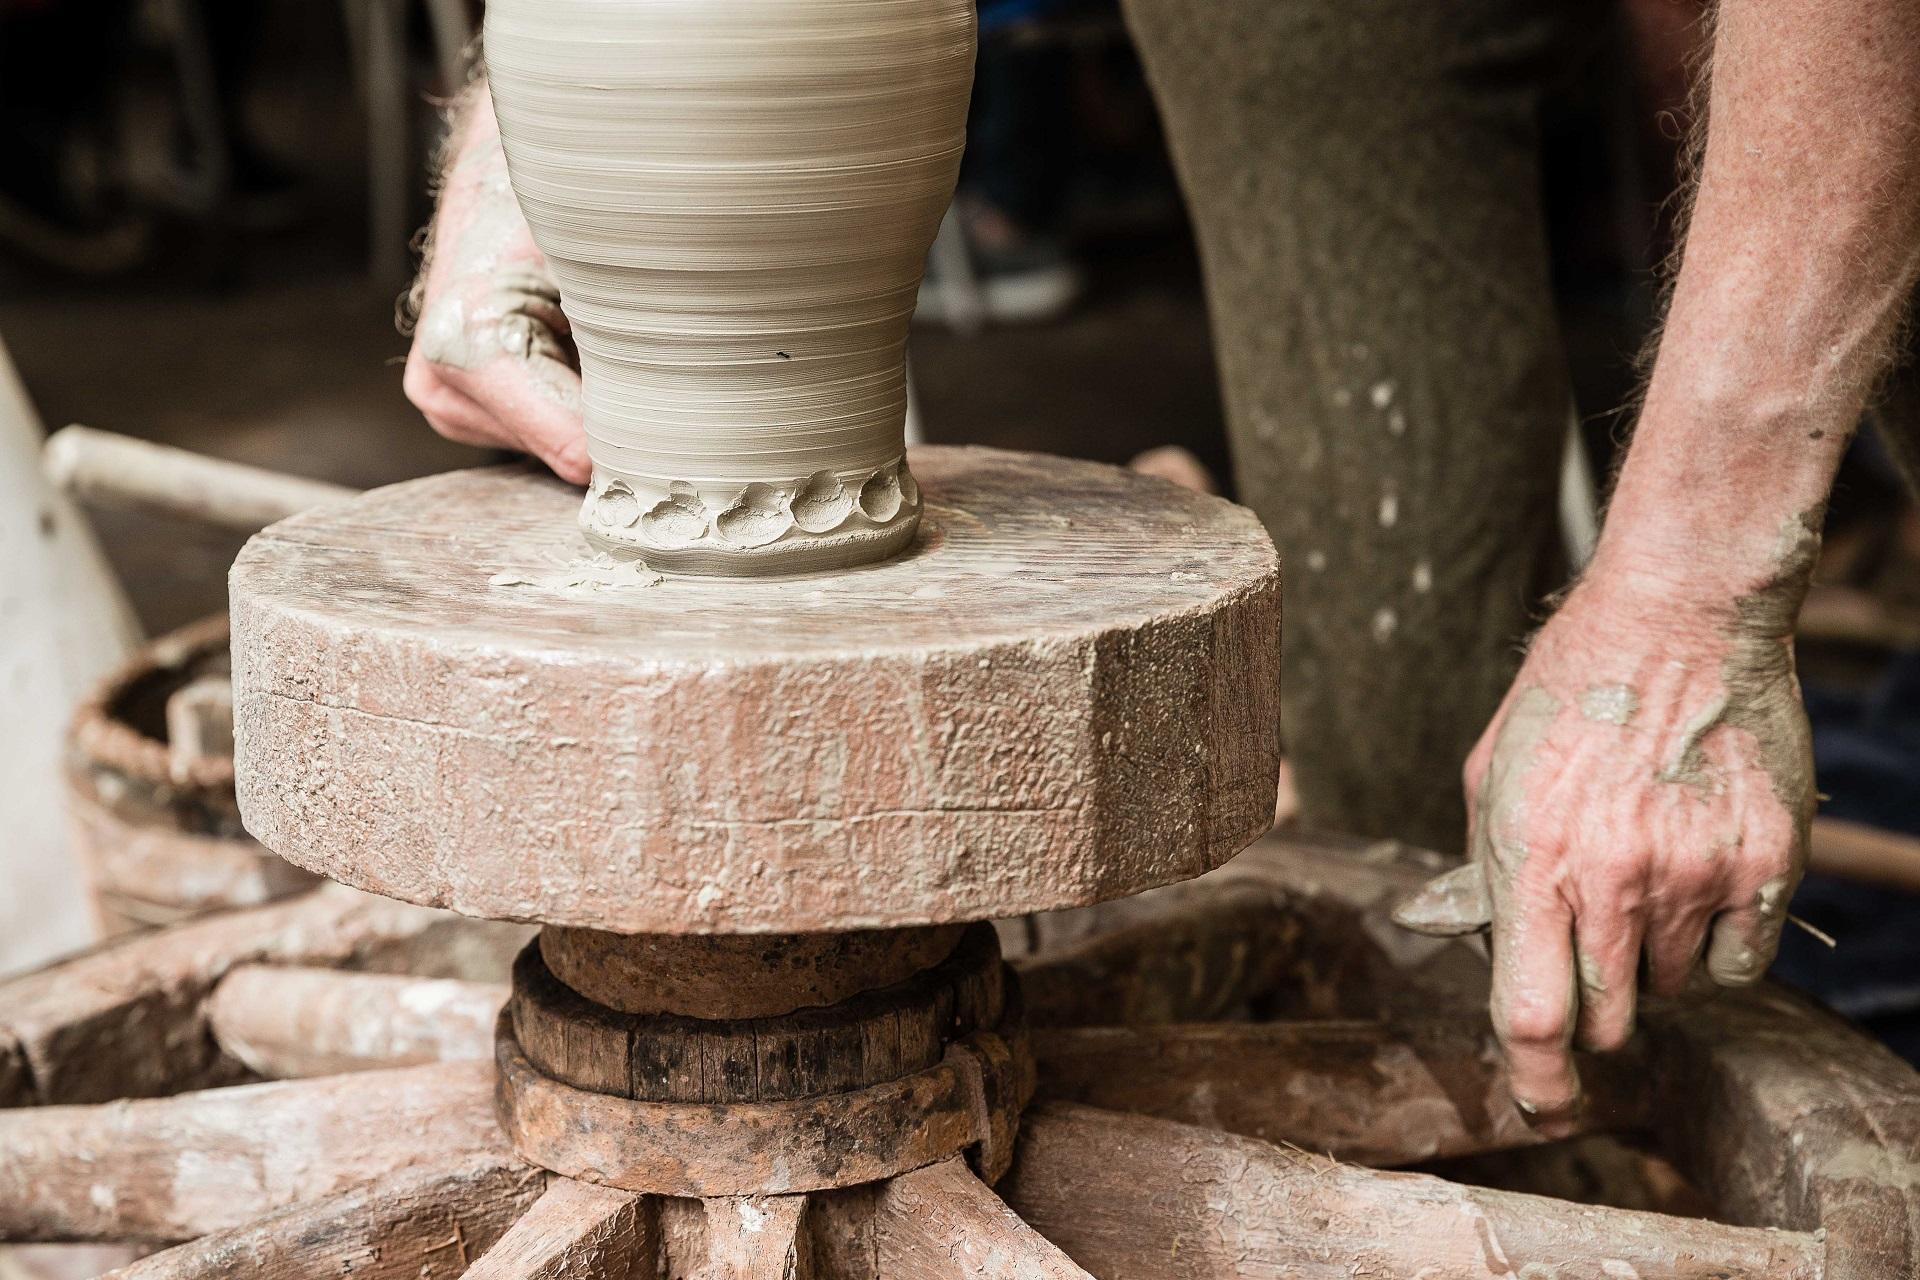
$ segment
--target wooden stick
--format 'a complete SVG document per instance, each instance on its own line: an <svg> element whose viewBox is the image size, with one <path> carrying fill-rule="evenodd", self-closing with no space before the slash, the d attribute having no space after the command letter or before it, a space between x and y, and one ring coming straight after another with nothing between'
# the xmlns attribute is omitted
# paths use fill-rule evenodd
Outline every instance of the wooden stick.
<svg viewBox="0 0 1920 1280"><path fill-rule="evenodd" d="M0 1106L85 1102L167 1094L235 1079L239 1065L221 1053L206 1024L202 1004L220 978L238 965L262 961L301 964L345 963L423 973L460 972L476 964L499 967L528 933L521 928L474 921L325 884L310 892L253 909L228 912L151 934L130 937L38 971L0 982Z"/></svg>
<svg viewBox="0 0 1920 1280"><path fill-rule="evenodd" d="M876 1258L881 1276L909 1276L938 1280L1091 1280L1087 1273L1015 1214L959 1160L950 1160L894 1178L876 1198L872 1211Z"/></svg>
<svg viewBox="0 0 1920 1280"><path fill-rule="evenodd" d="M1048 1105L1027 1113L1018 1163L1000 1191L1023 1218L1097 1276L1150 1275L1170 1280L1349 1280L1356 1276L1478 1280L1539 1274L1562 1280L1821 1280L1824 1248L1817 1235L1738 1227L1470 1187L1423 1175L1371 1171L1309 1153L1163 1121L1085 1108Z"/></svg>
<svg viewBox="0 0 1920 1280"><path fill-rule="evenodd" d="M206 1008L210 1024L221 1048L261 1076L286 1079L444 1061L480 1061L492 1057L494 1024L508 993L506 985L297 967L247 965L234 970L217 986Z"/></svg>
<svg viewBox="0 0 1920 1280"><path fill-rule="evenodd" d="M1819 817L1812 824L1809 866L1813 870L1853 880L1909 892L1920 892L1920 838L1842 819Z"/></svg>
<svg viewBox="0 0 1920 1280"><path fill-rule="evenodd" d="M79 425L70 425L50 435L43 454L43 468L56 485L79 499L96 504L148 510L252 533L303 510L355 496L357 489L276 472Z"/></svg>
<svg viewBox="0 0 1920 1280"><path fill-rule="evenodd" d="M654 1215L646 1196L553 1176L545 1193L466 1274L466 1280L573 1280L590 1276L600 1280L660 1280L657 1265L660 1244Z"/></svg>
<svg viewBox="0 0 1920 1280"><path fill-rule="evenodd" d="M1363 1022L1186 1025L1150 1028L1075 1028L1034 1033L1042 1099L1078 1102L1280 1142L1359 1163L1388 1166L1535 1144L1543 1140L1513 1105L1496 1043L1487 1025L1438 1021L1421 1027ZM1581 1076L1587 1100L1580 1119L1584 1131L1619 1130L1644 1126L1647 1116L1644 1060L1631 1053L1581 1060Z"/></svg>
<svg viewBox="0 0 1920 1280"><path fill-rule="evenodd" d="M478 1063L408 1068L385 1073L209 1090L173 1098L86 1107L57 1106L0 1111L0 1241L179 1240L231 1228L276 1209L417 1163L504 1148L493 1112L491 1068Z"/></svg>
<svg viewBox="0 0 1920 1280"><path fill-rule="evenodd" d="M537 1201L546 1178L538 1171L501 1156L479 1156L449 1165L407 1170L319 1199L295 1205L263 1220L178 1246L111 1273L109 1280L310 1280L317 1277L353 1276L355 1280L455 1280Z"/></svg>

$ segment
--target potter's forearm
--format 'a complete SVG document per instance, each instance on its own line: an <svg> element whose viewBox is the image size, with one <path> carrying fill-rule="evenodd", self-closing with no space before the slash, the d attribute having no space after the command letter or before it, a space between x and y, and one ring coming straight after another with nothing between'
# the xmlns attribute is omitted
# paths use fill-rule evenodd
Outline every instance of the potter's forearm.
<svg viewBox="0 0 1920 1280"><path fill-rule="evenodd" d="M1783 527L1820 509L1920 268L1920 21L1916 0L1723 0L1714 50L1707 149L1682 267L1639 427L1613 499L1597 566L1707 604L1732 599L1778 572Z"/></svg>
<svg viewBox="0 0 1920 1280"><path fill-rule="evenodd" d="M462 443L522 449L539 457L564 478L581 484L588 476L580 403L580 382L559 295L515 199L488 84L483 77L470 86L455 107L423 273L413 299L419 315L404 381L407 394L437 432Z"/></svg>
<svg viewBox="0 0 1920 1280"><path fill-rule="evenodd" d="M452 109L445 159L438 184L438 201L431 230L436 251L427 264L426 294L434 294L444 281L467 269L476 252L486 252L487 247L471 245L477 227L497 226L499 218L486 215L514 202L491 98L483 74L464 90Z"/></svg>

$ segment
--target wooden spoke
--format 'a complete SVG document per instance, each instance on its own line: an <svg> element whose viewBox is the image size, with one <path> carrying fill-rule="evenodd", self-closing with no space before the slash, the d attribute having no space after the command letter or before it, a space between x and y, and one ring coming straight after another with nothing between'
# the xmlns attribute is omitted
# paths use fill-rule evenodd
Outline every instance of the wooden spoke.
<svg viewBox="0 0 1920 1280"><path fill-rule="evenodd" d="M1826 1233L1831 1280L1875 1280L1882 1276L1920 1275L1920 1093L1910 1067L1838 1017L1781 988L1764 985L1698 1005L1649 1008L1643 1020L1653 1059L1663 1066L1657 1078L1659 1137L1684 1171L1731 1220L1822 1229Z"/></svg>
<svg viewBox="0 0 1920 1280"><path fill-rule="evenodd" d="M1282 976L1289 952L1285 901L1263 885L1228 881L1163 897L1164 910L1151 912L1116 929L1017 962L1032 1025L1132 1025L1217 1019L1268 990Z"/></svg>
<svg viewBox="0 0 1920 1280"><path fill-rule="evenodd" d="M246 965L236 969L220 982L207 1006L208 1019L221 1048L256 1073L271 1078L293 1078L444 1061L483 1060L492 1057L494 1025L508 992L504 984L347 972L318 968Z"/></svg>
<svg viewBox="0 0 1920 1280"><path fill-rule="evenodd" d="M1182 1025L1165 1027L1055 1029L1034 1033L1041 1097L1154 1116L1298 1146L1347 1161L1387 1166L1534 1144L1542 1140L1512 1104L1498 1048L1487 1025L1448 1021L1417 1027L1364 1022ZM1581 1117L1584 1131L1636 1129L1646 1122L1644 1061L1633 1053L1581 1060L1587 1105Z"/></svg>
<svg viewBox="0 0 1920 1280"><path fill-rule="evenodd" d="M1270 834L1228 864L1196 880L1094 907L1032 916L1003 933L1012 937L1009 953L1032 952L1015 961L1026 987L1030 1020L1037 1026L1129 1025L1216 1020L1250 1002L1298 1018L1372 1018L1393 1006L1420 1009L1484 1004L1484 965L1467 946L1420 937L1393 926L1386 916L1399 891L1417 886L1446 862L1390 842ZM1403 1007L1396 1000L1402 988L1415 993Z"/></svg>
<svg viewBox="0 0 1920 1280"><path fill-rule="evenodd" d="M463 921L453 916L329 885L267 906L226 913L148 934L130 936L70 960L0 983L0 1106L91 1102L166 1094L233 1080L239 1070L208 1034L202 1005L217 981L244 963L338 964L433 973L491 958L502 975L511 953L499 944L526 938L525 929Z"/></svg>
<svg viewBox="0 0 1920 1280"><path fill-rule="evenodd" d="M466 1274L467 1280L633 1280L660 1280L657 1266L660 1247L655 1217L648 1197L555 1176L544 1194Z"/></svg>
<svg viewBox="0 0 1920 1280"><path fill-rule="evenodd" d="M805 1229L809 1197L803 1195L720 1197L705 1199L705 1267L690 1272L701 1280L814 1280L813 1251Z"/></svg>
<svg viewBox="0 0 1920 1280"><path fill-rule="evenodd" d="M251 1280L313 1280L350 1275L356 1280L455 1280L539 1198L546 1176L505 1156L480 1156L450 1165L405 1170L313 1201L293 1205L259 1221L166 1250L112 1273L109 1280L226 1280L242 1275Z"/></svg>
<svg viewBox="0 0 1920 1280"><path fill-rule="evenodd" d="M1024 1222L960 1161L950 1160L895 1178L876 1193L871 1207L874 1254L880 1276L908 1276L934 1280L1091 1280L1085 1272Z"/></svg>
<svg viewBox="0 0 1920 1280"><path fill-rule="evenodd" d="M1419 1276L1437 1280L1543 1274L1562 1280L1745 1280L1820 1280L1824 1249L1817 1235L1745 1228L1468 1187L1424 1175L1377 1172L1253 1140L1154 1119L1056 1104L1032 1109L1024 1120L1020 1156L1000 1190L1024 1219L1102 1280L1133 1278L1347 1280L1356 1275Z"/></svg>
<svg viewBox="0 0 1920 1280"><path fill-rule="evenodd" d="M43 1107L0 1112L0 1240L61 1241L138 1239L176 1241L236 1226L270 1211L421 1161L504 1149L493 1111L493 1072L487 1063L429 1066L311 1081L241 1086L160 1099L86 1107Z"/></svg>

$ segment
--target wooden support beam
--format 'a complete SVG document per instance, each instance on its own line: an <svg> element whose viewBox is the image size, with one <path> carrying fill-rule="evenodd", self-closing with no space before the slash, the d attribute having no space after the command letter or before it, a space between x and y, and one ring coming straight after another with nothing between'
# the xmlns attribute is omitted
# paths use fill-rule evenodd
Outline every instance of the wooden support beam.
<svg viewBox="0 0 1920 1280"><path fill-rule="evenodd" d="M658 1267L660 1245L656 1222L648 1197L554 1176L543 1195L511 1229L466 1272L466 1280L640 1280L661 1280Z"/></svg>
<svg viewBox="0 0 1920 1280"><path fill-rule="evenodd" d="M919 1280L1092 1280L1079 1266L1024 1222L959 1160L950 1160L892 1179L874 1198L872 1209L874 1252L879 1276L915 1277Z"/></svg>
<svg viewBox="0 0 1920 1280"><path fill-rule="evenodd" d="M1000 1188L1009 1205L1083 1267L1106 1280L1352 1280L1353 1276L1420 1277L1424 1280L1481 1280L1536 1274L1569 1280L1822 1280L1824 1247L1816 1234L1746 1228L1469 1187L1424 1175L1378 1172L1249 1139L1163 1121L1079 1107L1048 1105L1027 1113L1018 1161Z"/></svg>
<svg viewBox="0 0 1920 1280"><path fill-rule="evenodd" d="M1265 885L1237 881L1218 884L1167 899L1169 909L1134 919L1117 929L1017 962L1031 1025L1129 1025L1210 1020L1224 1015L1271 988L1283 973L1291 951L1285 901Z"/></svg>
<svg viewBox="0 0 1920 1280"><path fill-rule="evenodd" d="M1881 1277L1920 1275L1920 1099L1910 1067L1831 1012L1783 989L1764 984L1701 1004L1651 1006L1643 1016L1652 1059L1661 1065L1654 1083L1662 1144L1690 1179L1733 1221L1773 1223L1826 1233L1830 1280L1877 1280Z"/></svg>
<svg viewBox="0 0 1920 1280"><path fill-rule="evenodd" d="M356 1280L455 1280L535 1203L546 1180L542 1173L503 1156L482 1156L451 1164L406 1170L318 1199L294 1205L261 1220L169 1249L114 1272L106 1280L308 1280L349 1275Z"/></svg>
<svg viewBox="0 0 1920 1280"><path fill-rule="evenodd" d="M692 1274L705 1280L814 1280L813 1253L806 1229L808 1195L719 1197L705 1199L707 1263Z"/></svg>
<svg viewBox="0 0 1920 1280"><path fill-rule="evenodd" d="M505 984L348 972L319 968L246 965L231 971L215 990L207 1006L208 1020L222 1049L261 1076L284 1079L447 1061L487 1060L492 1057L494 1025L508 992Z"/></svg>
<svg viewBox="0 0 1920 1280"><path fill-rule="evenodd" d="M221 1053L205 1022L204 1000L230 970L247 963L332 964L433 974L491 968L500 975L527 929L469 920L325 884L310 892L264 906L225 913L158 932L129 937L45 968L0 982L0 1106L79 1103L161 1095L235 1080L239 1065Z"/></svg>
<svg viewBox="0 0 1920 1280"><path fill-rule="evenodd" d="M1535 1144L1543 1140L1513 1105L1497 1045L1486 1023L1450 1020L1417 1027L1366 1022L1192 1024L1160 1027L1052 1029L1033 1033L1042 1100L1077 1102L1296 1145L1308 1151L1368 1165L1389 1166ZM1649 1120L1644 1058L1633 1051L1580 1061L1587 1103L1581 1117L1583 1131L1616 1131L1644 1127Z"/></svg>
<svg viewBox="0 0 1920 1280"><path fill-rule="evenodd" d="M418 1163L504 1149L493 1111L493 1074L489 1064L465 1062L309 1081L240 1086L161 1099L93 1106L57 1106L0 1111L0 1241L180 1240L228 1229L288 1205Z"/></svg>

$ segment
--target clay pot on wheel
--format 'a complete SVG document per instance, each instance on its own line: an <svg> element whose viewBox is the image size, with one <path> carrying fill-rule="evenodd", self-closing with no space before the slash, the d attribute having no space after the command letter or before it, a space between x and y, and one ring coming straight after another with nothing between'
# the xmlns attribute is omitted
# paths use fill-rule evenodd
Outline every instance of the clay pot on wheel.
<svg viewBox="0 0 1920 1280"><path fill-rule="evenodd" d="M921 498L904 456L905 341L926 254L952 194L962 149L975 46L972 0L496 0L488 6L485 44L490 81L513 186L557 282L580 354L592 478L580 524L595 543L668 572L724 575L811 572L887 557L913 539Z"/></svg>

